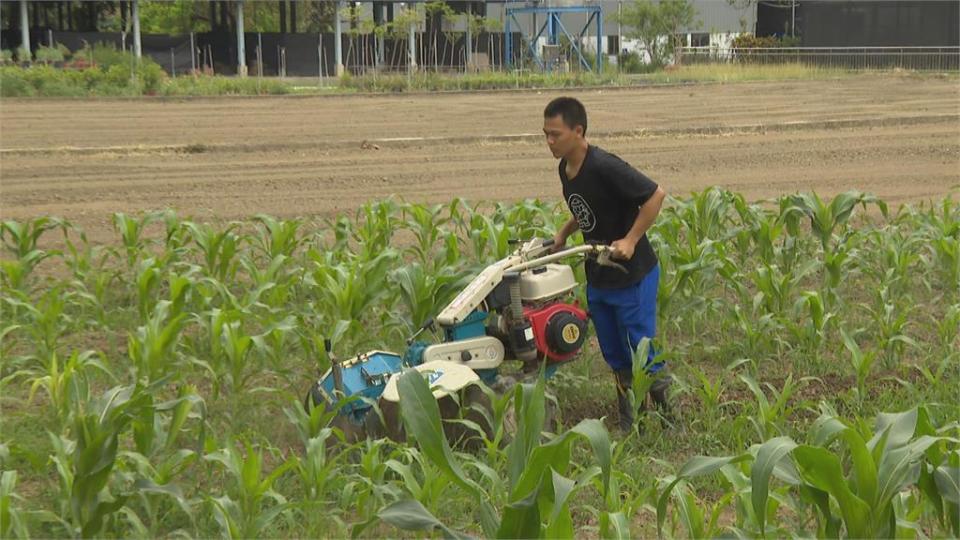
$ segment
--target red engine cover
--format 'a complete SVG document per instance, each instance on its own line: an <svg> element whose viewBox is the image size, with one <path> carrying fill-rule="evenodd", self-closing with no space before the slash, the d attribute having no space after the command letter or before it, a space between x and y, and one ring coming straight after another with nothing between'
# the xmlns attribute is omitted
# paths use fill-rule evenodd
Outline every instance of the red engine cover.
<svg viewBox="0 0 960 540"><path fill-rule="evenodd" d="M537 350L544 357L550 362L562 362L572 359L578 354L579 350L564 354L551 349L548 344L546 334L546 327L551 318L558 313L567 312L585 322L589 319L586 312L580 308L578 304L553 303L545 306L531 307L524 307L524 315L531 323Z"/></svg>

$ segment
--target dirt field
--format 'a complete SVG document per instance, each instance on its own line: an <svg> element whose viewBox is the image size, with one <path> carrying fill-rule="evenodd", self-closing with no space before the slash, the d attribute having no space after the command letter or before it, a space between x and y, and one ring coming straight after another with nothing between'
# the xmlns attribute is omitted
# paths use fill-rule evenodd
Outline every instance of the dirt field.
<svg viewBox="0 0 960 540"><path fill-rule="evenodd" d="M513 200L527 197L558 198L556 166L539 134L542 107L552 96L568 93L579 96L588 107L591 141L619 154L678 196L718 184L757 199L800 190L815 190L825 196L853 188L868 191L895 203L938 198L960 188L960 97L956 80L894 76L868 76L830 81L720 84L621 90L384 96L65 101L5 100L0 104L0 210L4 220L51 214L72 219L97 238L110 236L110 214L168 207L200 219L233 219L263 212L279 216L323 215L354 208L366 200L394 195L413 201L441 202L458 195L473 200Z"/></svg>

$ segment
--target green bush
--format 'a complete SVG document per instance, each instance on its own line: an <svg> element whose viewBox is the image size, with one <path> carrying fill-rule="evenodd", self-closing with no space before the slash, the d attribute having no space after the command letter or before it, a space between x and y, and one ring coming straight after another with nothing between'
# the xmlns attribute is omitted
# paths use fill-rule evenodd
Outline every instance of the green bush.
<svg viewBox="0 0 960 540"><path fill-rule="evenodd" d="M20 68L14 67L0 67L0 97L28 97L36 94L36 90L25 77L23 72Z"/></svg>
<svg viewBox="0 0 960 540"><path fill-rule="evenodd" d="M635 52L627 52L619 55L618 60L621 72L634 74L639 73L648 73L658 70L655 65L643 62L643 61L639 53Z"/></svg>
<svg viewBox="0 0 960 540"><path fill-rule="evenodd" d="M35 95L60 97L73 96L79 96L85 94L85 89L75 84L71 78L64 76L62 71L51 66L45 65L36 65L28 68L10 68L21 71L24 80L35 90ZM6 77L1 83L6 86Z"/></svg>
<svg viewBox="0 0 960 540"><path fill-rule="evenodd" d="M101 72L102 76L98 77L96 76L88 78L88 81L93 82L93 86L100 84L105 84L115 86L125 86L130 83L131 75L130 68L119 64L115 64L104 70L86 70L94 73Z"/></svg>
<svg viewBox="0 0 960 540"><path fill-rule="evenodd" d="M91 47L86 47L77 51L73 54L73 58L77 60L84 60L93 64L98 68L107 69L118 64L127 66L128 68L136 62L132 52L118 50L116 47L110 44L96 43ZM140 62L153 62L151 58L143 57Z"/></svg>
<svg viewBox="0 0 960 540"><path fill-rule="evenodd" d="M290 93L291 89L289 85L280 81L269 79L258 81L254 78L244 79L218 76L210 77L199 77L187 76L176 78L169 78L158 64L145 58L132 74L128 63L114 63L108 67L102 65L80 70L58 69L48 65L37 65L26 68L15 66L0 67L0 87L3 97L27 97L34 96L57 97L162 95L170 96L187 95L213 96L218 95L277 95Z"/></svg>
<svg viewBox="0 0 960 540"><path fill-rule="evenodd" d="M65 58L63 51L61 49L52 47L46 47L40 46L35 53L35 57L38 62L50 63L55 62L62 62Z"/></svg>
<svg viewBox="0 0 960 540"><path fill-rule="evenodd" d="M278 95L290 93L290 86L279 81L266 79L259 82L254 78L245 79L217 76L203 76L199 77L185 76L186 77L170 78L166 79L158 90L161 95L175 96L182 95L207 96L226 95Z"/></svg>
<svg viewBox="0 0 960 540"><path fill-rule="evenodd" d="M153 94L158 93L167 77L161 67L150 59L142 59L141 63L134 71L132 77L129 65L124 63L114 63L108 67L101 65L81 70L59 69L49 65L36 65L26 68L15 66L4 67L0 73L0 83L5 97L31 96L62 97L107 96Z"/></svg>
<svg viewBox="0 0 960 540"><path fill-rule="evenodd" d="M157 93L163 80L167 78L167 74L157 63L150 59L146 58L142 58L136 70L136 78L140 85L143 93L152 94Z"/></svg>

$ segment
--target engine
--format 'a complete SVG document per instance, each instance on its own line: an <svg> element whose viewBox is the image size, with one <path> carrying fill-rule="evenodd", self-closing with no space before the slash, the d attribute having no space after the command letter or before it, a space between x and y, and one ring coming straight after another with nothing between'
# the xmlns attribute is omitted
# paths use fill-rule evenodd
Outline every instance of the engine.
<svg viewBox="0 0 960 540"><path fill-rule="evenodd" d="M563 362L573 359L581 348L586 338L587 324L587 314L575 304L557 302L536 308L525 308L524 313L525 317L531 322L534 338L539 357L544 358L549 362Z"/></svg>
<svg viewBox="0 0 960 540"><path fill-rule="evenodd" d="M505 314L496 320L496 328L490 333L499 337L508 347L512 356L525 360L545 360L549 362L563 362L573 359L582 347L586 337L588 314L575 303L568 302L571 292L577 285L571 266L560 264L550 264L523 272L511 280L507 280L503 289L494 292L488 301L509 308L501 311ZM519 307L513 300L518 291ZM509 293L511 284L515 293Z"/></svg>

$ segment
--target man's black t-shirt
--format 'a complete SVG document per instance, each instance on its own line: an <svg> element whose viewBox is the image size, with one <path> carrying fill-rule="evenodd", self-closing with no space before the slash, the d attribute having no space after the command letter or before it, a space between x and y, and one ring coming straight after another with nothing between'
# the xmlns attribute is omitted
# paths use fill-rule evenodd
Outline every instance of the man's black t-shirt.
<svg viewBox="0 0 960 540"><path fill-rule="evenodd" d="M585 158L577 175L572 180L566 177L566 160L561 159L559 169L564 197L571 212L577 221L585 241L606 244L624 238L634 224L641 206L649 200L658 187L656 183L618 157L590 144ZM587 282L598 288L621 288L638 283L657 263L657 258L645 233L637 244L632 258L628 261L615 261L628 268L626 274L617 269L600 265L589 258L586 263Z"/></svg>

